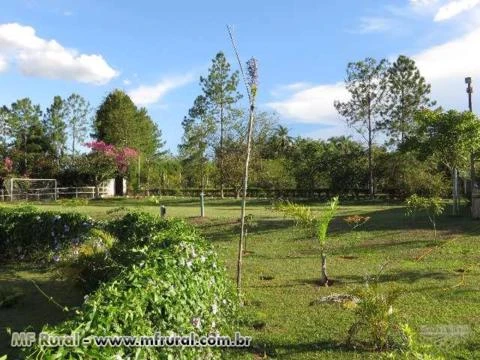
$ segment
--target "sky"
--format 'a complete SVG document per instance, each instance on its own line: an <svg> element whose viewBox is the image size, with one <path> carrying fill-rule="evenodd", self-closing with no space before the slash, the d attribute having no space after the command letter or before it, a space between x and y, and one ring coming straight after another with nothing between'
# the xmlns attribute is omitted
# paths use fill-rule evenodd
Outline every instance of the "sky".
<svg viewBox="0 0 480 360"><path fill-rule="evenodd" d="M394 59L401 53L415 59L422 74L432 86L432 96L443 108L463 110L467 107L465 76L472 76L474 89L473 100L474 111L480 99L474 85L480 82L480 0L354 0L332 1L304 0L185 1L69 0L0 0L0 104L8 105L20 98L28 97L45 109L56 94L66 98L72 93L83 95L95 109L110 91L117 88L125 90L138 106L144 106L162 131L167 148L175 154L182 135L181 121L200 91L199 76L206 75L212 59L218 51L224 51L234 70L238 67L226 29L226 24L231 25L243 62L254 56L259 63L258 109L275 113L280 123L288 128L292 135L321 139L342 135L355 135L333 108L333 101L348 99L343 83L348 62L361 60L367 57Z"/></svg>

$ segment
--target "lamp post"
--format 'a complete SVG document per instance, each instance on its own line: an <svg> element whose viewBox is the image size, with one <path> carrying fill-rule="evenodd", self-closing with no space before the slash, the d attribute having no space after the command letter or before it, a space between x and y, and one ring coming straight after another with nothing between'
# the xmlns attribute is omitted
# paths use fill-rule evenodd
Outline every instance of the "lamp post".
<svg viewBox="0 0 480 360"><path fill-rule="evenodd" d="M471 153L470 158L470 169L471 181L470 186L471 204L473 207L473 201L474 193L475 185L474 187L475 181L475 157L473 153ZM472 106L472 94L473 92L472 81L471 77L466 77L465 80L465 84L467 84L467 88L466 91L468 95L468 101L469 111L471 112L473 111Z"/></svg>
<svg viewBox="0 0 480 360"><path fill-rule="evenodd" d="M466 77L465 80L466 85L467 83L467 87L466 91L468 95L468 99L469 111L472 112L472 99L473 87L471 86L472 82L472 81L471 77Z"/></svg>

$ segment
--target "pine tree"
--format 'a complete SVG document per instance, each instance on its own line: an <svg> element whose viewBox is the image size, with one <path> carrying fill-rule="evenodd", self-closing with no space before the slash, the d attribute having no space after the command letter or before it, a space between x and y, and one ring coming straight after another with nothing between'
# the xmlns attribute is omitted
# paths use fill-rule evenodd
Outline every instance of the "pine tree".
<svg viewBox="0 0 480 360"><path fill-rule="evenodd" d="M71 143L71 153L73 159L78 151L78 145L83 143L88 133L91 109L89 102L81 96L74 93L69 96L65 102L64 107L64 114L68 133Z"/></svg>
<svg viewBox="0 0 480 360"><path fill-rule="evenodd" d="M378 128L379 118L384 108L385 86L388 63L384 58L378 62L372 58L366 58L366 60L347 64L347 76L345 80L345 85L352 98L347 102L343 102L335 101L334 105L340 115L346 118L348 124L356 129L363 135L366 133L366 140L368 144L369 189L370 197L374 197L373 151L373 137Z"/></svg>
<svg viewBox="0 0 480 360"><path fill-rule="evenodd" d="M60 160L64 155L67 140L65 116L65 101L59 96L55 96L51 105L46 109L46 113L44 115L43 122L45 130L45 134L51 145L52 149L53 155L58 164Z"/></svg>
<svg viewBox="0 0 480 360"><path fill-rule="evenodd" d="M14 141L14 147L20 158L20 164L19 172L23 174L27 173L29 165L29 144L32 143L31 138L40 136L43 129L41 122L42 111L39 105L34 105L28 97L23 99L20 99L13 103L8 111L7 121Z"/></svg>
<svg viewBox="0 0 480 360"><path fill-rule="evenodd" d="M224 193L225 174L224 171L224 145L225 135L232 121L240 115L233 107L242 96L237 90L239 79L238 71L231 73L231 68L223 52L219 52L212 61L208 76L200 78L200 83L202 87L206 116L209 120L214 119L215 125L214 131L219 132L218 139L218 164L220 176L220 184L221 196L223 199Z"/></svg>
<svg viewBox="0 0 480 360"><path fill-rule="evenodd" d="M435 102L431 101L428 96L430 93L431 87L421 75L413 60L401 54L396 61L390 66L387 73L386 84L387 88L386 95L385 108L382 112L382 116L383 120L380 125L381 128L386 130L387 134L390 138L390 144L402 145L406 137L411 133L414 119L414 115L417 110L435 105Z"/></svg>
<svg viewBox="0 0 480 360"><path fill-rule="evenodd" d="M207 115L206 101L205 97L201 95L196 98L193 106L189 111L189 113L182 122L182 126L184 131L182 142L179 146L179 150L184 170L184 177L188 186L195 186L199 185L203 190L205 187L205 179L207 175L207 169L208 159L207 152L208 146L215 129L215 125L211 118Z"/></svg>

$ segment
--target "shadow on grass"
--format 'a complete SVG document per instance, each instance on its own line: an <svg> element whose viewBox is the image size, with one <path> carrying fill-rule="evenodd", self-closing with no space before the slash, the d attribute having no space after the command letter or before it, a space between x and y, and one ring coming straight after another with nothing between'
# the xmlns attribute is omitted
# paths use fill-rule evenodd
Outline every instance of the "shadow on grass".
<svg viewBox="0 0 480 360"><path fill-rule="evenodd" d="M455 274L444 272L421 271L411 270L406 271L390 272L383 274L379 275L376 281L379 283L395 282L400 283L414 283L418 281L427 279L434 280L444 281L452 278L456 276ZM339 281L346 283L364 283L366 280L365 276L355 275L344 275L336 277Z"/></svg>
<svg viewBox="0 0 480 360"><path fill-rule="evenodd" d="M12 270L8 269L0 269L0 292L6 294L18 294L18 300L8 306L0 308L0 354L6 354L10 358L16 358L21 355L19 349L10 347L10 336L6 331L7 327L14 331L39 331L45 324L54 325L64 320L73 315L72 311L64 311L57 305L56 305L40 292L30 280L34 280L37 285L47 296L51 296L59 305L68 307L70 309L82 305L84 293L77 287L73 281L56 279L52 277L53 273L46 273L40 270L32 271L30 267L30 273L22 273L22 278L16 277Z"/></svg>
<svg viewBox="0 0 480 360"><path fill-rule="evenodd" d="M371 211L360 211L359 214L366 216L370 216L370 220L358 229L361 231L384 231L407 230L428 230L433 232L432 225L425 214L418 214L414 217L405 216L405 207L392 207L384 209ZM480 233L480 221L472 219L464 208L461 216L451 216L448 207L443 215L439 216L436 222L438 232L445 231L452 234L476 234ZM331 232L340 234L351 231L343 219L347 216L337 216L331 224Z"/></svg>
<svg viewBox="0 0 480 360"><path fill-rule="evenodd" d="M212 241L230 241L232 237L237 237L240 233L240 224L239 219L225 219L218 221L204 222L196 226L204 233L206 238ZM282 229L293 228L294 224L294 220L282 219L258 219L255 228L249 231L249 236L256 236L274 232ZM296 238L297 234L292 233L292 239ZM195 220L189 222L196 224Z"/></svg>
<svg viewBox="0 0 480 360"><path fill-rule="evenodd" d="M167 206L199 207L200 202L199 198L185 197L164 197L166 198L159 197L155 202L151 201L147 198L142 199L128 198L118 198L100 199L96 200L94 199L90 200L88 206L108 207L125 206L137 207L148 206L158 206L162 205ZM205 198L205 204L206 208L211 207L235 207L240 210L241 200L232 198L225 199L215 198ZM252 199L248 201L248 206L268 206L272 203L268 200L260 199ZM44 204L52 205L56 203L45 203Z"/></svg>
<svg viewBox="0 0 480 360"><path fill-rule="evenodd" d="M369 351L356 350L343 344L339 344L332 341L316 341L311 342L279 343L266 343L258 344L254 342L251 347L244 349L229 349L225 352L238 355L247 353L254 354L255 358L282 358L285 356L294 356L297 354L317 352L325 351L329 353L333 351L352 355L357 354L367 354ZM322 356L319 353L318 356Z"/></svg>

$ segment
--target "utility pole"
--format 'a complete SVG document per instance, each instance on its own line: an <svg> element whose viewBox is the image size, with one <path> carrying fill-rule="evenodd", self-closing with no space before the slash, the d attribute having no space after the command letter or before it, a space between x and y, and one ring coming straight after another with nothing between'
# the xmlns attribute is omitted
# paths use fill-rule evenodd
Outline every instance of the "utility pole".
<svg viewBox="0 0 480 360"><path fill-rule="evenodd" d="M471 206L473 206L473 202L475 185L475 154L471 152L470 157L470 173L471 177L470 188L471 202ZM466 77L465 80L466 85L467 83L467 87L466 91L468 95L468 101L469 111L473 113L472 102L472 98L473 88L472 85L471 87L472 81L471 77Z"/></svg>

